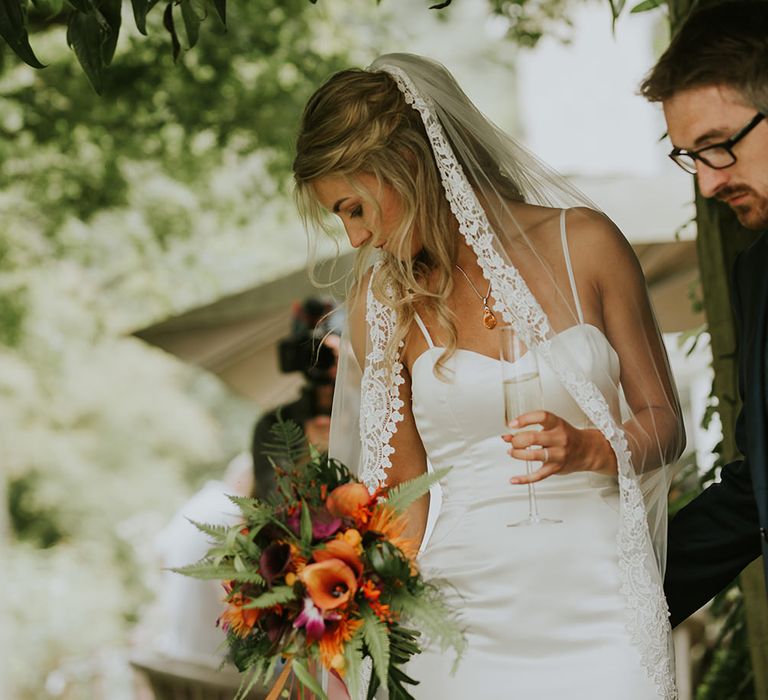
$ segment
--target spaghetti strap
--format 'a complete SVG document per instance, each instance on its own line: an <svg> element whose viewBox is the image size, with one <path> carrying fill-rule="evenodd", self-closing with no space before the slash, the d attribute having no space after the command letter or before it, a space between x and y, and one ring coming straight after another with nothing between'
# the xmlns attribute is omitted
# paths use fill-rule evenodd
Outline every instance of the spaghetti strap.
<svg viewBox="0 0 768 700"><path fill-rule="evenodd" d="M414 316L417 323L422 332L427 343L430 349L434 347L430 334L429 334L425 325L418 313L414 311Z"/></svg>
<svg viewBox="0 0 768 700"><path fill-rule="evenodd" d="M561 240L562 240L563 252L565 260L578 317L580 325L584 323L584 317L578 293L570 257L566 233L566 227L565 222L566 210L562 208L560 218Z"/></svg>

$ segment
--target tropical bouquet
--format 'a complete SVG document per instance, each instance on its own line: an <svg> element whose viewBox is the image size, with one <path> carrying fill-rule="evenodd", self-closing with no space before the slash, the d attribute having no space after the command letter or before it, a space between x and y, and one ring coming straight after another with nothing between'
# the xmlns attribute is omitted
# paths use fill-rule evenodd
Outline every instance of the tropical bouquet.
<svg viewBox="0 0 768 700"><path fill-rule="evenodd" d="M211 548L203 560L175 571L198 578L223 580L227 607L218 622L227 633L228 658L245 674L236 698L245 698L257 683L267 683L278 674L268 698L276 698L285 691L289 679L296 679L304 691L326 698L318 676L321 667L344 682L353 699L364 693L369 699L384 685L392 700L413 699L407 687L418 684L402 668L412 656L421 652L421 634L445 651L453 647L458 663L465 641L457 619L437 582L428 582L420 575L415 560L418 544L405 536L405 510L448 471L427 474L389 490L381 488L372 493L350 473L346 466L309 446L303 433L295 423L279 421L273 429L273 441L266 447L277 473L278 492L268 503L252 498L230 497L242 512L242 522L231 527L194 524L213 539Z"/></svg>

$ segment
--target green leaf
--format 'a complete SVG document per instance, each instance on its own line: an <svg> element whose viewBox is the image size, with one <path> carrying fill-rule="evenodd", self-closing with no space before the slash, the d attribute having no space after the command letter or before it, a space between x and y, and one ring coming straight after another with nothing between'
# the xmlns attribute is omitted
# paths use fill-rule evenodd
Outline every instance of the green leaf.
<svg viewBox="0 0 768 700"><path fill-rule="evenodd" d="M226 0L212 0L212 3L215 9L217 14L223 25L226 25Z"/></svg>
<svg viewBox="0 0 768 700"><path fill-rule="evenodd" d="M267 456L282 464L286 461L290 462L293 466L307 455L308 449L308 444L303 430L295 421L283 419L280 411L278 411L276 423L271 428L271 440L262 444L262 451Z"/></svg>
<svg viewBox="0 0 768 700"><path fill-rule="evenodd" d="M416 478L400 484L389 491L386 501L396 512L402 513L414 502L427 493L432 485L439 482L443 478L450 472L451 467L447 467L431 473L426 473Z"/></svg>
<svg viewBox="0 0 768 700"><path fill-rule="evenodd" d="M292 669L297 679L311 692L318 696L318 700L328 700L326 695L318 681L300 661L295 659L292 666Z"/></svg>
<svg viewBox="0 0 768 700"><path fill-rule="evenodd" d="M289 602L296 599L296 594L292 586L278 586L264 593L243 606L245 608L267 608L279 604Z"/></svg>
<svg viewBox="0 0 768 700"><path fill-rule="evenodd" d="M97 10L91 1L87 4L92 8L88 12L75 11L70 18L67 33L67 42L74 51L90 82L98 94L102 93L104 69L112 60L118 39L121 23L121 0L104 0ZM84 7L86 3L77 3Z"/></svg>
<svg viewBox="0 0 768 700"><path fill-rule="evenodd" d="M250 583L260 585L264 585L264 580L258 572L254 571L236 571L233 567L225 565L217 564L209 558L207 558L199 562L181 567L171 568L168 570L184 575L203 580L218 580L225 581L232 580L241 583Z"/></svg>
<svg viewBox="0 0 768 700"><path fill-rule="evenodd" d="M102 46L102 56L105 65L109 65L113 59L118 39L121 26L121 0L103 0L100 5L99 11L106 24L101 25L104 32L104 36Z"/></svg>
<svg viewBox="0 0 768 700"><path fill-rule="evenodd" d="M302 545L306 548L310 546L312 539L312 524L310 511L306 502L302 498L301 505L301 524L300 529Z"/></svg>
<svg viewBox="0 0 768 700"><path fill-rule="evenodd" d="M356 631L353 637L346 646L344 650L344 655L346 664L345 669L345 677L350 697L355 698L359 697L360 687L360 672L363 660L363 629L361 625Z"/></svg>
<svg viewBox="0 0 768 700"><path fill-rule="evenodd" d="M262 669L259 665L255 665L244 672L242 681L234 697L234 700L247 700L251 691L260 679Z"/></svg>
<svg viewBox="0 0 768 700"><path fill-rule="evenodd" d="M630 13L639 13L651 10L665 4L666 0L644 0L630 9Z"/></svg>
<svg viewBox="0 0 768 700"><path fill-rule="evenodd" d="M171 0L167 5L163 15L163 26L170 34L172 42L172 53L174 62L176 62L180 53L181 47L176 30L173 15L173 3Z"/></svg>
<svg viewBox="0 0 768 700"><path fill-rule="evenodd" d="M134 17L136 26L142 35L147 35L146 26L146 16L149 9L149 4L148 0L131 0Z"/></svg>
<svg viewBox="0 0 768 700"><path fill-rule="evenodd" d="M35 68L43 68L46 66L38 60L31 47L26 26L26 18L19 0L0 0L0 34L14 52L26 63Z"/></svg>
<svg viewBox="0 0 768 700"><path fill-rule="evenodd" d="M181 11L187 38L188 48L192 48L197 43L199 36L199 29L201 21L194 11L191 0L182 0L181 5Z"/></svg>
<svg viewBox="0 0 768 700"><path fill-rule="evenodd" d="M103 88L103 74L105 65L103 47L105 39L105 28L106 22L96 10L87 13L78 11L74 12L70 18L67 31L67 43L74 51L79 62L96 92L101 95Z"/></svg>
<svg viewBox="0 0 768 700"><path fill-rule="evenodd" d="M386 687L390 656L388 630L387 626L367 607L362 607L361 612L364 622L362 629L365 643L372 660L374 669L381 684Z"/></svg>
<svg viewBox="0 0 768 700"><path fill-rule="evenodd" d="M210 536L216 543L224 543L230 530L232 529L232 526L220 525L211 525L195 521L191 519L187 518L188 522L195 526L199 531Z"/></svg>

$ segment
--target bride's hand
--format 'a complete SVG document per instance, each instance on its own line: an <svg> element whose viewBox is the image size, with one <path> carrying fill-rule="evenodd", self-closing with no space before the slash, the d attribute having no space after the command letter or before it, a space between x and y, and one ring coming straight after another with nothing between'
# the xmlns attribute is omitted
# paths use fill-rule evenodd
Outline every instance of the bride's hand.
<svg viewBox="0 0 768 700"><path fill-rule="evenodd" d="M520 460L542 462L541 467L528 475L515 476L509 480L513 484L525 484L539 481L555 474L564 474L582 471L589 471L615 475L618 471L614 452L602 432L596 429L582 429L576 428L560 417L547 411L535 411L520 416L509 426L519 431L515 434L506 434L501 437L512 446L508 451L512 457ZM523 430L526 426L540 425L542 430Z"/></svg>

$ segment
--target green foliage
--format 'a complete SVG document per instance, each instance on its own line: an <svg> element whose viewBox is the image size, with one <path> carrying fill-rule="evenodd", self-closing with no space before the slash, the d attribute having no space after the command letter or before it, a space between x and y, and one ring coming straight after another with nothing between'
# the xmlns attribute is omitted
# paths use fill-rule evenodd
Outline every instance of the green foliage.
<svg viewBox="0 0 768 700"><path fill-rule="evenodd" d="M411 627L418 629L425 639L430 642L439 641L442 653L452 649L455 654L454 667L457 666L466 648L466 641L456 613L451 607L450 603L445 594L438 586L442 586L447 590L450 584L446 582L434 581L423 586L418 592L419 605L413 605L411 596L392 591L391 603L398 606L403 612L403 617Z"/></svg>
<svg viewBox="0 0 768 700"><path fill-rule="evenodd" d="M751 664L744 601L738 585L735 581L731 586L717 596L713 604L713 614L722 620L722 626L715 644L712 658L704 677L696 689L696 700L755 700L754 673Z"/></svg>
<svg viewBox="0 0 768 700"><path fill-rule="evenodd" d="M30 44L26 24L26 5L19 0L1 0L0 5L0 35L8 45L23 61L36 68L42 68L45 66L35 56Z"/></svg>
<svg viewBox="0 0 768 700"><path fill-rule="evenodd" d="M361 615L364 621L363 630L363 637L366 648L371 657L373 665L373 673L369 689L369 698L372 694L371 689L374 685L373 678L377 679L378 683L386 686L390 661L390 643L387 626L367 607L361 607Z"/></svg>
<svg viewBox="0 0 768 700"><path fill-rule="evenodd" d="M4 0L0 4L0 35L21 60L35 68L44 68L43 64L38 60L29 42L28 30L32 25L38 32L49 26L66 24L67 28L67 44L71 47L94 90L101 95L105 85L104 76L114 57L121 30L122 0L68 0L67 4L50 0L34 1L28 13L24 0ZM163 5L163 26L170 36L173 60L177 61L181 48L173 10L181 12L188 49L198 42L200 24L212 14L223 27L226 23L226 0L167 0ZM147 14L159 4L156 0L132 0L133 15L136 27L142 35L147 35Z"/></svg>
<svg viewBox="0 0 768 700"><path fill-rule="evenodd" d="M361 671L363 660L363 651L364 641L362 628L358 628L350 641L347 645L344 651L345 665L345 680L351 698L358 698L360 690Z"/></svg>
<svg viewBox="0 0 768 700"><path fill-rule="evenodd" d="M430 473L426 473L418 477L397 486L390 490L387 496L387 502L396 512L401 513L405 511L409 506L429 491L430 487L442 480L450 471L450 467Z"/></svg>
<svg viewBox="0 0 768 700"><path fill-rule="evenodd" d="M61 541L65 534L62 530L59 521L60 517L54 506L37 503L37 497L42 476L39 472L30 472L9 481L7 488L8 492L8 509L14 534L21 541L25 541L36 547L44 549L55 545Z"/></svg>
<svg viewBox="0 0 768 700"><path fill-rule="evenodd" d="M243 607L248 608L268 608L278 604L287 603L296 599L296 592L292 586L277 586L250 601Z"/></svg>
<svg viewBox="0 0 768 700"><path fill-rule="evenodd" d="M278 411L278 419L271 429L272 439L264 443L262 448L265 455L278 462L285 460L295 463L305 458L308 454L309 449L306 438L301 428L295 421L283 420Z"/></svg>
<svg viewBox="0 0 768 700"><path fill-rule="evenodd" d="M239 570L235 567L227 568L209 558L207 558L199 562L182 567L176 567L171 570L175 573L192 577L203 580L231 580L240 583L244 583L260 585L264 585L264 580L256 571L250 570Z"/></svg>
<svg viewBox="0 0 768 700"><path fill-rule="evenodd" d="M297 679L311 692L318 696L318 700L327 700L327 697L317 680L309 671L305 665L300 660L294 660L292 667L293 671L296 675Z"/></svg>

